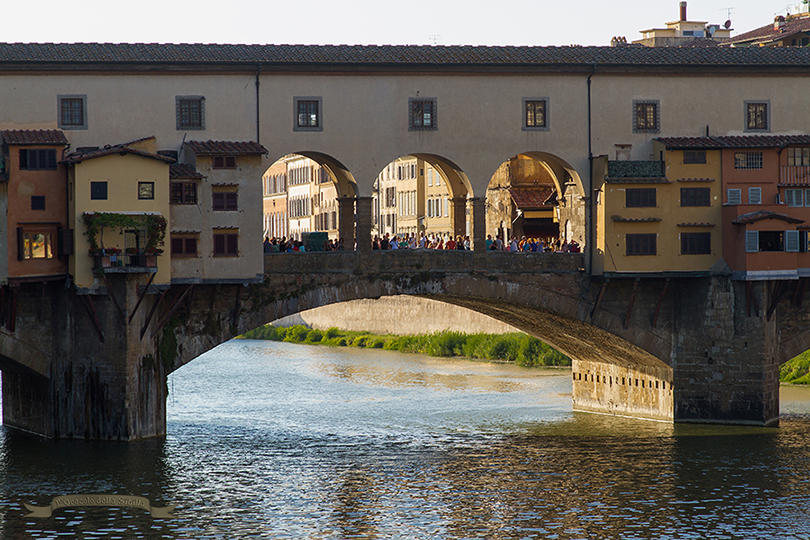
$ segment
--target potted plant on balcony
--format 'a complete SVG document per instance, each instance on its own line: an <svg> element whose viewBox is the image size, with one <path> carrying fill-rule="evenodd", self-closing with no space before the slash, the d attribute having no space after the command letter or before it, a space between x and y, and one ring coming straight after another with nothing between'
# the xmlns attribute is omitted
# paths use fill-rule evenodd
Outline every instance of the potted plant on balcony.
<svg viewBox="0 0 810 540"><path fill-rule="evenodd" d="M157 257L163 253L163 250L158 248L148 248L144 250L144 254L146 261L145 266L150 267L157 267Z"/></svg>

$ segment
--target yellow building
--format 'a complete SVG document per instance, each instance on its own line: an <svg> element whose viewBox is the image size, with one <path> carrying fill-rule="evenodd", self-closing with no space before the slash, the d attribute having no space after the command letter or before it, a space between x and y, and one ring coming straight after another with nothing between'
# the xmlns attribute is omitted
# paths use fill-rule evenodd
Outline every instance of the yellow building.
<svg viewBox="0 0 810 540"><path fill-rule="evenodd" d="M607 157L596 158L594 168L596 248L594 252L594 274L661 274L706 273L722 257L722 233L721 162L719 149L689 147L689 138L655 139L654 150L660 161L608 161Z"/></svg>
<svg viewBox="0 0 810 540"><path fill-rule="evenodd" d="M156 273L154 285L169 284L171 279L171 259L168 253L161 255L170 212L169 201L169 165L174 159L157 154L154 136L129 143L88 149L69 155L64 162L68 169L68 219L74 231L74 253L69 260L69 271L79 289L95 289L102 284L96 275L99 271Z"/></svg>

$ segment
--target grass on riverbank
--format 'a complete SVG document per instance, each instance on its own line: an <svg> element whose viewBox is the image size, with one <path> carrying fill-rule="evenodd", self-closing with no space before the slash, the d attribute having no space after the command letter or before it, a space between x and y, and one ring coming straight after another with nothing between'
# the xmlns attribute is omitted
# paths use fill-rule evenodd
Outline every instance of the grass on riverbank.
<svg viewBox="0 0 810 540"><path fill-rule="evenodd" d="M805 352L785 363L780 369L780 382L793 384L810 385L810 350Z"/></svg>
<svg viewBox="0 0 810 540"><path fill-rule="evenodd" d="M519 333L497 334L467 334L459 332L445 331L439 333L401 336L391 335L376 335L365 332L340 331L336 327L324 331L308 328L302 325L296 325L289 328L266 325L243 334L240 338L251 339L260 339L319 345L376 348L443 357L455 356L514 363L523 366L571 366L571 359L534 337Z"/></svg>

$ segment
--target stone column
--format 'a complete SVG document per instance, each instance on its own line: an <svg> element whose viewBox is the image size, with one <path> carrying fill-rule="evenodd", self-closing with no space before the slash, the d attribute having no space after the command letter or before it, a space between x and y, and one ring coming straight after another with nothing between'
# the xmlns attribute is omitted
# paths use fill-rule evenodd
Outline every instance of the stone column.
<svg viewBox="0 0 810 540"><path fill-rule="evenodd" d="M458 236L466 237L467 231L467 201L466 197L455 197L450 200L450 208L451 228L453 231L454 238Z"/></svg>
<svg viewBox="0 0 810 540"><path fill-rule="evenodd" d="M471 239L473 246L473 250L477 252L486 252L486 228L485 199L478 197L473 197L470 201L472 217L472 224Z"/></svg>
<svg viewBox="0 0 810 540"><path fill-rule="evenodd" d="M356 197L356 230L357 250L361 252L370 252L372 248L372 240L371 235L372 221L373 197Z"/></svg>
<svg viewBox="0 0 810 540"><path fill-rule="evenodd" d="M345 250L351 250L353 245L355 234L354 197L340 197L337 199L338 205L338 226L339 236L344 242Z"/></svg>

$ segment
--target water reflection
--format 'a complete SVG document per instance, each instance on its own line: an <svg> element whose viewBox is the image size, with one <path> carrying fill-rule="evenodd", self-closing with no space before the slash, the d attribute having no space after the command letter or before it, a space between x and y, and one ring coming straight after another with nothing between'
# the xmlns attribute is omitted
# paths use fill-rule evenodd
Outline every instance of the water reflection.
<svg viewBox="0 0 810 540"><path fill-rule="evenodd" d="M135 444L46 441L5 430L0 440L1 538L53 538L57 534L94 538L442 538L563 538L810 538L810 498L808 393L782 395L792 412L779 429L670 424L571 412L569 374L403 355L381 351L353 351L256 342L236 342L216 350L178 372L171 382L169 437ZM139 509L64 509L48 520L25 519L21 502L47 505L53 496L69 493L118 493L147 496L155 505L176 504L175 520L153 520Z"/></svg>

